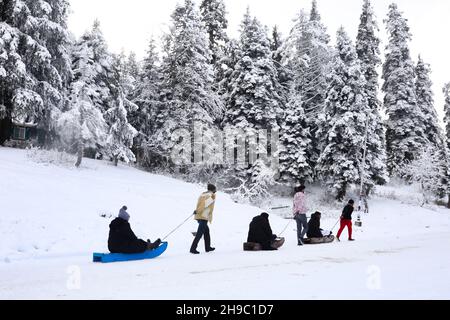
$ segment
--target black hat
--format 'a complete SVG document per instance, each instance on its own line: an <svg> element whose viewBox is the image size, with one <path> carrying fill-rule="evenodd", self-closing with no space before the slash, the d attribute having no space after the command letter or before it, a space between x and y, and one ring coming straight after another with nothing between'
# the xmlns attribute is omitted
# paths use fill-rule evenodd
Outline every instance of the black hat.
<svg viewBox="0 0 450 320"><path fill-rule="evenodd" d="M261 214L261 217L263 217L267 219L269 218L269 214L265 212Z"/></svg>
<svg viewBox="0 0 450 320"><path fill-rule="evenodd" d="M351 201L350 199L348 203L352 205L355 203L354 200L351 199Z"/></svg>
<svg viewBox="0 0 450 320"><path fill-rule="evenodd" d="M215 193L217 192L217 190L216 186L212 184L208 184L207 189L209 191Z"/></svg>

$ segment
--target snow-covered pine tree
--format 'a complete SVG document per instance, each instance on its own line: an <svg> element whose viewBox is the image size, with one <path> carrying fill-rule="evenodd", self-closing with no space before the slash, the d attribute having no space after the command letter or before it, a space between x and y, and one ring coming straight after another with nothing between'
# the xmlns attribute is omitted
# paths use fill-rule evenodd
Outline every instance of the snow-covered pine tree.
<svg viewBox="0 0 450 320"><path fill-rule="evenodd" d="M283 54L282 57L281 64L290 70L295 91L301 93L303 79L302 77L303 71L307 66L308 58L305 54L305 51L303 47L304 43L302 39L305 33L309 23L309 15L302 9L294 21L294 25L289 35L282 45L281 50Z"/></svg>
<svg viewBox="0 0 450 320"><path fill-rule="evenodd" d="M46 134L44 143L48 146L51 142L50 135L57 116L64 103L65 95L65 87L71 78L70 59L68 53L70 39L66 24L69 7L68 0L49 0L45 1L23 0L5 0L0 2L0 128L0 145L8 138L13 120L36 123Z"/></svg>
<svg viewBox="0 0 450 320"><path fill-rule="evenodd" d="M292 80L292 76L291 71L288 66L283 65L284 54L283 47L283 40L282 35L279 31L277 26L275 26L272 31L272 36L270 40L270 46L272 53L272 58L276 67L281 90L278 95L283 99L283 104L285 105L288 103L290 91L290 88Z"/></svg>
<svg viewBox="0 0 450 320"><path fill-rule="evenodd" d="M444 193L448 194L448 200L447 207L450 208L450 151L449 153L450 147L450 83L446 83L448 84L444 85L443 92L445 100L444 107L444 117L445 133L443 139L445 147L441 148L443 154L442 158L446 159L445 160L445 168L442 169L443 175L442 188Z"/></svg>
<svg viewBox="0 0 450 320"><path fill-rule="evenodd" d="M219 62L223 57L225 45L228 41L228 37L226 31L228 27L228 21L226 15L227 14L225 5L223 0L202 0L200 5L201 17L206 29L209 39L209 47L211 51L211 60L214 67L219 68L220 67Z"/></svg>
<svg viewBox="0 0 450 320"><path fill-rule="evenodd" d="M131 76L135 82L138 81L142 71L141 70L141 63L139 62L135 52L130 52L130 53L127 59L126 65L126 69L128 76Z"/></svg>
<svg viewBox="0 0 450 320"><path fill-rule="evenodd" d="M138 163L143 166L148 167L156 166L157 152L154 151L153 136L158 128L162 127L164 123L164 114L160 97L161 77L159 62L155 41L152 38L149 43L149 47L147 53L142 65L142 70L139 75L135 90L133 94L133 101L139 108L129 114L129 120L133 127L137 129L138 133L134 140L134 150L136 154Z"/></svg>
<svg viewBox="0 0 450 320"><path fill-rule="evenodd" d="M60 116L57 123L57 127L60 134L61 140L68 149L76 148L77 156L77 161L75 165L77 167L81 166L85 148L97 149L105 144L105 140L107 136L107 125L100 109L92 99L92 88L89 83L80 79L73 82L71 86L71 94L68 100L68 105L65 111ZM74 69L75 73L81 69Z"/></svg>
<svg viewBox="0 0 450 320"><path fill-rule="evenodd" d="M112 158L113 162L117 167L119 160L126 162L134 162L136 159L131 149L133 145L133 139L138 133L136 129L128 122L127 111L124 104L127 100L123 93L119 93L119 97L117 97L113 106L106 112L104 117L109 126L106 141L106 145L105 150L107 155Z"/></svg>
<svg viewBox="0 0 450 320"><path fill-rule="evenodd" d="M383 121L380 113L381 103L378 98L379 86L379 79L378 68L382 63L380 56L380 41L377 35L379 31L374 11L370 0L364 0L363 7L363 11L361 15L356 44L356 49L361 66L361 70L366 80L366 84L365 88L368 101L370 115L368 124L367 141L367 169L373 181L378 184L382 184L388 181L388 175L386 166L385 131ZM368 194L371 190L364 190Z"/></svg>
<svg viewBox="0 0 450 320"><path fill-rule="evenodd" d="M360 66L355 47L343 28L339 28L337 35L336 55L333 61L333 68L328 79L329 85L325 111L327 127L320 128L319 134L325 137L324 142L324 148L317 165L317 173L320 178L329 188L338 200L343 200L349 186L360 181L360 166L363 156L363 146L365 135L366 122L369 112L368 102L365 93L366 82ZM366 169L365 180L366 189L374 185L370 173ZM368 167L367 160L364 166Z"/></svg>
<svg viewBox="0 0 450 320"><path fill-rule="evenodd" d="M410 51L407 43L411 40L411 35L407 24L407 20L403 17L396 4L390 4L389 9L388 17L385 21L389 37L389 42L386 49L386 58L383 67L383 74L384 84L382 89L384 94L384 107L388 116L386 137L387 155L387 162L388 170L391 176L401 176L403 168L410 162L414 160L425 146L427 141L424 130L423 115L417 103L415 88L415 67L410 57Z"/></svg>
<svg viewBox="0 0 450 320"><path fill-rule="evenodd" d="M113 55L113 61L111 66L112 72L108 81L108 88L112 100L108 109L103 115L108 125L108 131L105 148L102 151L111 158L117 167L119 160L123 161L127 163L136 161L135 156L131 150L133 146L133 138L137 135L137 131L129 122L128 117L128 113L134 112L139 108L127 98L134 90L135 83L136 81L130 70L126 60L126 55L123 53L119 55Z"/></svg>
<svg viewBox="0 0 450 320"><path fill-rule="evenodd" d="M164 58L162 64L163 82L162 91L165 107L163 124L155 136L155 141L163 156L169 158L177 141L171 140L172 135L176 129L185 129L193 136L195 125L203 134L202 141L197 141L198 146L192 146L195 151L200 144L205 148L202 153L204 159L210 154L208 149L215 146L215 138L210 134L214 128L216 120L221 118L223 113L223 106L219 97L213 89L214 77L208 38L204 25L196 8L191 0L185 0L184 5L178 5L172 15L172 25L169 33L166 37L164 48ZM211 164L204 161L198 161L202 163L190 168L191 172L195 170L201 170L211 167ZM172 161L179 160L172 157Z"/></svg>
<svg viewBox="0 0 450 320"><path fill-rule="evenodd" d="M325 26L322 21L317 5L317 0L313 0L308 22L304 31L301 35L299 53L306 60L306 64L300 64L299 80L300 92L312 140L310 152L311 161L316 162L320 154L319 143L320 138L317 134L318 129L323 126L318 115L324 111L327 87L327 75L330 69L330 62L332 55L332 50L329 45L330 39Z"/></svg>
<svg viewBox="0 0 450 320"><path fill-rule="evenodd" d="M423 204L427 204L431 201L430 196L433 195L442 198L447 194L446 189L447 175L447 169L445 165L445 154L444 149L437 149L433 144L429 144L419 153L418 157L409 164L408 165L406 170L411 181L419 183L421 188L423 199Z"/></svg>
<svg viewBox="0 0 450 320"><path fill-rule="evenodd" d="M112 58L107 53L105 43L100 35L99 24L96 22L91 32L86 32L72 49L72 68L74 77L69 90L70 95L63 113L60 116L58 120L58 130L62 141L68 151L72 151L75 146L77 153L77 161L75 165L79 167L82 163L85 149L90 148L97 151L103 149L106 145L105 141L107 137L108 126L104 118L104 113L107 108L111 100L107 82L111 75L109 70L112 64Z"/></svg>
<svg viewBox="0 0 450 320"><path fill-rule="evenodd" d="M118 94L119 85L115 83L116 75L114 71L114 57L109 53L105 39L101 30L99 21L95 21L92 30L87 32L77 41L72 50L72 67L74 74L74 82L83 82L89 89L86 91L93 104L97 106L103 114L114 104L114 94ZM110 92L113 86L117 92Z"/></svg>
<svg viewBox="0 0 450 320"><path fill-rule="evenodd" d="M230 39L227 44L225 48L224 54L222 58L219 63L221 64L220 72L217 76L218 84L218 92L225 106L229 104L228 102L230 97L231 89L231 85L232 75L235 69L238 60L239 46L238 41L234 39Z"/></svg>
<svg viewBox="0 0 450 320"><path fill-rule="evenodd" d="M306 153L309 144L311 143L309 131L306 124L305 116L300 95L292 93L286 109L285 120L282 126L280 138L281 147L280 154L280 180L284 182L295 184L312 182L314 176L312 168Z"/></svg>
<svg viewBox="0 0 450 320"><path fill-rule="evenodd" d="M93 138L78 141L78 155L82 157L83 148L89 147L108 156L117 163L117 159L129 160L134 158L128 151L131 146L129 137L135 133L127 122L125 104L131 104L124 96L120 68L116 65L113 57L109 52L98 21L96 21L91 31L85 33L73 48L72 57L72 67L74 75L74 81L71 86L71 100L65 113L59 123L60 132L64 133L65 128L61 124L67 122L68 115L79 115L80 121L74 120L74 123L83 123L86 113L94 115L90 125L82 126L84 132L82 136L88 136ZM103 129L102 121L106 122L105 134L101 133ZM89 111L82 112L83 108ZM79 104L77 99L82 100ZM102 114L100 118L97 113ZM81 163L80 158L77 165Z"/></svg>
<svg viewBox="0 0 450 320"><path fill-rule="evenodd" d="M118 77L120 81L120 85L123 90L124 97L131 98L135 90L136 84L138 80L137 78L139 73L137 62L135 59L135 54L131 54L128 58L124 51L119 54L113 54L113 65ZM133 111L128 109L127 109L127 111Z"/></svg>
<svg viewBox="0 0 450 320"><path fill-rule="evenodd" d="M416 91L417 103L422 112L425 136L428 142L422 155L422 160L426 159L427 154L431 161L433 168L429 170L428 174L433 177L431 185L425 187L441 199L450 194L450 185L448 149L444 137L444 133L440 126L438 117L434 103L434 95L432 90L431 71L430 65L424 62L420 55L418 61L416 68L416 80L415 85ZM449 197L449 206L450 204L450 195Z"/></svg>
<svg viewBox="0 0 450 320"><path fill-rule="evenodd" d="M450 151L450 82L446 84L445 84L443 88L443 92L445 101L444 106L444 111L445 117L444 115L445 131L445 139L447 147Z"/></svg>
<svg viewBox="0 0 450 320"><path fill-rule="evenodd" d="M437 149L441 148L442 144L442 132L439 125L439 121L434 102L434 95L432 89L433 84L430 77L431 73L431 68L429 64L425 63L421 57L419 56L417 65L415 70L416 78L415 84L417 101L418 106L421 110L423 117L424 132L427 139L432 146Z"/></svg>
<svg viewBox="0 0 450 320"><path fill-rule="evenodd" d="M248 9L241 25L241 32L239 48L237 54L237 63L231 77L230 92L225 119L225 126L227 130L240 130L246 137L236 137L247 142L247 160L249 160L249 150L256 150L257 135L259 130L280 131L280 120L283 116L284 108L282 99L278 93L282 90L278 80L278 75L272 57L269 40L265 29L256 18L252 18ZM237 168L237 174L251 184L250 178L255 179L253 169L257 170L253 163Z"/></svg>

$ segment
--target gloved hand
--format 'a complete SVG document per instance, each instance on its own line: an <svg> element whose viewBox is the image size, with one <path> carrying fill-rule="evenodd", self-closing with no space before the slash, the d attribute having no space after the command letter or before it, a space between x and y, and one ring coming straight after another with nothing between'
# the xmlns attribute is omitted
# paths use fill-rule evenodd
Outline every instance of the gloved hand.
<svg viewBox="0 0 450 320"><path fill-rule="evenodd" d="M197 214L196 209L193 213L193 215L196 215Z"/></svg>

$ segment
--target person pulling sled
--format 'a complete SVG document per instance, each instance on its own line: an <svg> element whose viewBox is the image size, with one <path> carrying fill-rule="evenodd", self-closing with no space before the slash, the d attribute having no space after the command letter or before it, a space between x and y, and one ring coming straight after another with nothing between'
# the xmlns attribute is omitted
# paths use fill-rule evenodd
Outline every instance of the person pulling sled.
<svg viewBox="0 0 450 320"><path fill-rule="evenodd" d="M301 246L304 244L304 238L307 233L308 229L308 225L306 213L307 213L307 204L305 192L306 187L303 185L295 188L295 194L293 204L293 209L294 219L297 224L297 235L298 245Z"/></svg>
<svg viewBox="0 0 450 320"><path fill-rule="evenodd" d="M348 204L347 204L343 210L343 211L340 222L340 228L337 235L337 240L340 241L340 237L342 233L346 226L348 228L349 240L350 241L355 241L352 237L352 214L354 210L354 200L349 200Z"/></svg>
<svg viewBox="0 0 450 320"><path fill-rule="evenodd" d="M197 247L202 237L204 237L205 247L205 252L211 252L215 250L211 245L210 231L208 226L208 222L211 223L212 221L217 189L215 185L209 184L206 191L199 197L196 210L194 212L195 218L198 222L199 226L193 242L190 249L190 253L195 254L199 254Z"/></svg>

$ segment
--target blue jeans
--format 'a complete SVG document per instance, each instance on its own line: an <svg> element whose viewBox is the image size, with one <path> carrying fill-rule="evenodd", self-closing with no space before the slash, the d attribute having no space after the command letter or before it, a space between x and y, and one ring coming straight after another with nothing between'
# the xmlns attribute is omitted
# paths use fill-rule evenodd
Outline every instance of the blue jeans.
<svg viewBox="0 0 450 320"><path fill-rule="evenodd" d="M306 214L299 214L295 216L295 218L297 225L297 236L299 244L303 240L305 236L308 231L308 226Z"/></svg>
<svg viewBox="0 0 450 320"><path fill-rule="evenodd" d="M205 246L205 250L208 251L211 247L211 242L210 233L208 225L208 221L204 220L198 220L199 225L197 233L191 247L191 251L195 251L196 250L200 240L204 235Z"/></svg>

